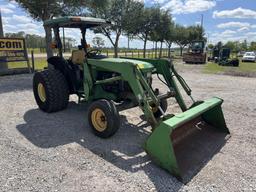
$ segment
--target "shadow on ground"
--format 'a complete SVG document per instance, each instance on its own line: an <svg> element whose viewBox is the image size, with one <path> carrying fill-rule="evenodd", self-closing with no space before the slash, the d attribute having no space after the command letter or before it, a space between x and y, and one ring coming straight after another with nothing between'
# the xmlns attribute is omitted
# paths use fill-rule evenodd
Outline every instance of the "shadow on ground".
<svg viewBox="0 0 256 192"><path fill-rule="evenodd" d="M22 75L4 76L0 76L0 94L10 92L17 91L21 91L28 90L32 89L32 77L34 76L30 75L26 74L27 75L22 74Z"/></svg>
<svg viewBox="0 0 256 192"><path fill-rule="evenodd" d="M155 165L145 153L142 147L143 144L150 133L148 129L148 124L142 122L137 125L129 123L125 117L121 115L121 128L114 136L108 139L102 139L94 136L89 127L87 121L87 106L84 104L78 105L75 103L71 102L66 110L57 113L47 114L42 112L38 109L33 109L26 112L24 116L25 123L17 126L18 131L24 135L27 139L35 145L41 148L51 148L75 142L88 149L97 155L119 168L129 172L145 171L145 173L155 186L158 191L178 191L183 184L164 170ZM200 168L202 168L212 157L212 155L206 158Z"/></svg>

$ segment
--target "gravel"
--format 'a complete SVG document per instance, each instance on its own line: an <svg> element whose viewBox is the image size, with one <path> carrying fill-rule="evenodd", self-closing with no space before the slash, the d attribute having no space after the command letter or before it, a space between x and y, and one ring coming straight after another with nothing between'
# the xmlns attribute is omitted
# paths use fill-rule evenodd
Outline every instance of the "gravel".
<svg viewBox="0 0 256 192"><path fill-rule="evenodd" d="M217 155L216 155L185 185L153 163L143 150L141 146L149 134L150 126L141 120L141 111L137 108L121 112L122 125L119 131L110 139L100 139L93 135L89 128L86 118L87 104L76 105L77 97L73 95L67 109L57 113L49 114L43 113L38 109L33 97L32 88L32 75L21 75L0 77L0 174L0 191L134 191L256 191L256 102L255 98L256 92L256 78L250 78L203 74L188 70L181 73L191 87L196 99L206 99L213 96L217 96L224 99L223 109L227 123L232 135L230 139ZM156 85L162 89L167 89L157 81ZM172 105L170 110L176 110L177 106ZM173 99L168 102L173 104Z"/></svg>

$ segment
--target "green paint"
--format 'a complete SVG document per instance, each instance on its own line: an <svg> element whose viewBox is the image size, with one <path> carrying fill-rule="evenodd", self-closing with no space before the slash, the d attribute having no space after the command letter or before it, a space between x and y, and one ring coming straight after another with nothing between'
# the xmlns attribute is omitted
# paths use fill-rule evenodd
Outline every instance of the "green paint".
<svg viewBox="0 0 256 192"><path fill-rule="evenodd" d="M177 73L171 62L165 59L144 59L136 58L136 60L143 61L150 63L155 67L154 73L157 73L162 75L170 90L171 91L173 91L174 90L176 94L175 98L177 102L182 110L182 111L186 111L187 109L187 107L183 99L176 82L174 76L176 77L182 86L183 87L182 81L179 80L180 78Z"/></svg>
<svg viewBox="0 0 256 192"><path fill-rule="evenodd" d="M131 63L135 65L139 65L137 66L142 70L148 70L146 69L152 70L154 66L148 62L137 60L132 59L120 58L104 58L106 59L101 59L102 61L107 62L114 63L112 62L117 63L122 64L122 65L126 63Z"/></svg>
<svg viewBox="0 0 256 192"><path fill-rule="evenodd" d="M120 102L120 98L127 98L116 92L121 92L120 86L128 97L132 98L131 104L138 105L143 112L148 122L152 126L153 131L145 143L144 147L146 151L153 159L156 163L176 176L180 178L182 177L179 165L176 158L173 145L170 136L175 129L180 128L186 123L200 117L207 123L226 133L229 133L222 111L221 106L223 100L216 98L209 99L198 105L188 109L183 99L179 89L178 84L182 87L189 96L191 95L191 90L181 76L179 75L170 61L163 59L144 59L138 58L134 59L126 58L106 58L102 59L86 59L83 65L83 85L79 89L78 96L83 100L80 102L92 102L93 100L104 99ZM163 117L159 119L155 118L152 111L151 105L159 106L159 100L152 89L151 84L149 84L152 74L162 75L165 82L172 94L166 95L174 96L183 113L177 115L167 114ZM45 21L43 25L56 29L60 27L80 28L84 34L84 29L110 23L102 19L86 17L63 17L56 19ZM103 74L104 78L100 75Z"/></svg>
<svg viewBox="0 0 256 192"><path fill-rule="evenodd" d="M202 117L205 122L220 130L221 131L229 134L229 131L226 125L224 117L221 108L222 100L218 98L213 98L208 100L207 100L201 104L186 111L180 114L174 116L160 123L160 124L153 132L146 141L145 145L145 149L148 154L153 158L153 160L163 168L167 170L179 178L182 178L181 172L175 155L172 142L170 138L171 132L188 122L200 116Z"/></svg>
<svg viewBox="0 0 256 192"><path fill-rule="evenodd" d="M93 66L92 68L97 71L110 71L119 73L123 80L128 82L136 99L140 107L144 113L147 120L151 125L154 130L147 140L144 146L146 151L158 165L167 170L179 178L182 178L181 172L177 162L172 142L170 138L172 131L193 120L199 117L203 118L205 122L224 132L229 133L222 111L221 106L223 100L218 98L213 98L205 101L201 104L189 109L188 110L178 88L177 83L180 83L182 87L186 90L187 94L190 95L191 91L182 78L178 74L171 63L166 60L136 59L135 60L127 59L110 59L92 60L88 59L89 65ZM175 97L179 105L183 112L180 114L173 116L166 115L163 119L156 120L152 112L149 103L152 102L156 105L160 103L147 82L143 74L143 70L146 68L151 69L151 73L157 73L162 75L170 90L175 91ZM100 91L93 96L94 99L99 97L97 95L105 94L106 99L112 97L106 93ZM107 79L107 82L115 81L120 79L120 77ZM138 68L138 63L144 64L145 68Z"/></svg>

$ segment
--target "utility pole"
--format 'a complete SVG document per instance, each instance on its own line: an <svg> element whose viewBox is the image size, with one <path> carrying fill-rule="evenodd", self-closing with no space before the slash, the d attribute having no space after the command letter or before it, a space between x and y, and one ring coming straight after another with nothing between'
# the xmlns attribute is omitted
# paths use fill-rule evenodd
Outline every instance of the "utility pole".
<svg viewBox="0 0 256 192"><path fill-rule="evenodd" d="M204 20L204 16L205 15L201 14L201 39L203 39L203 26L204 22L203 24Z"/></svg>
<svg viewBox="0 0 256 192"><path fill-rule="evenodd" d="M201 26L203 29L204 16L205 15L201 14Z"/></svg>
<svg viewBox="0 0 256 192"><path fill-rule="evenodd" d="M1 13L1 8L0 11L0 38L4 37L3 28L2 18Z"/></svg>
<svg viewBox="0 0 256 192"><path fill-rule="evenodd" d="M5 60L5 57L0 57L0 70L3 69L7 69L8 68L7 63L3 60ZM1 12L1 8L0 10L0 38L3 38L4 37L3 26L2 17Z"/></svg>
<svg viewBox="0 0 256 192"><path fill-rule="evenodd" d="M210 39L210 35L211 34L207 33L207 41L209 45L211 43Z"/></svg>
<svg viewBox="0 0 256 192"><path fill-rule="evenodd" d="M63 29L63 51L65 54L66 50L65 39L65 35L64 26Z"/></svg>

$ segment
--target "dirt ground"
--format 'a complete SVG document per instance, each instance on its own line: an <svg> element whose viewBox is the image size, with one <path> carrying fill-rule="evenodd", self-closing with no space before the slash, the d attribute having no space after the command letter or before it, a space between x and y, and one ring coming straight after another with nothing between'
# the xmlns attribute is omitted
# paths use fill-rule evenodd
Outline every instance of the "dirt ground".
<svg viewBox="0 0 256 192"><path fill-rule="evenodd" d="M48 114L41 112L34 101L32 90L32 75L21 75L0 77L0 187L0 191L133 191L228 191L256 191L256 79L252 78L202 74L192 66L187 70L181 70L181 74L192 88L195 99L206 99L216 95L224 99L223 109L226 120L232 136L217 155L211 158L203 168L185 185L162 169L155 165L142 149L142 145L149 134L149 126L141 120L141 111L137 108L132 109L121 112L121 128L112 138L104 140L94 136L90 130L86 117L87 105L83 104L77 105L75 95L71 100L67 109L58 113ZM170 107L169 111L176 110L177 106L173 105L173 100L169 100ZM167 89L157 81L156 85L162 89Z"/></svg>

